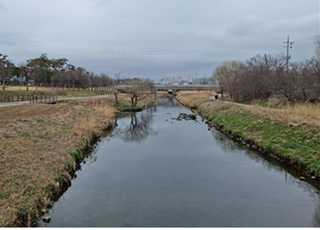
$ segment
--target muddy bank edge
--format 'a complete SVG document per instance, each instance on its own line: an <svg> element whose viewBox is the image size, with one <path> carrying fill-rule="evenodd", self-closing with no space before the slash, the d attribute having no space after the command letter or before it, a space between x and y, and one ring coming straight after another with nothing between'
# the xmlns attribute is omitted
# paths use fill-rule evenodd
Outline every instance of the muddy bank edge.
<svg viewBox="0 0 320 230"><path fill-rule="evenodd" d="M271 121L266 113L263 117L251 113L240 107L210 100L203 100L199 106L191 107L186 104L181 103L178 98L176 98L182 105L186 106L206 120L209 128L213 127L223 133L238 144L257 152L267 155L274 158L280 162L301 171L302 175L299 179L306 180L319 180L320 174L320 135L319 130L312 127L297 127L277 121Z"/></svg>

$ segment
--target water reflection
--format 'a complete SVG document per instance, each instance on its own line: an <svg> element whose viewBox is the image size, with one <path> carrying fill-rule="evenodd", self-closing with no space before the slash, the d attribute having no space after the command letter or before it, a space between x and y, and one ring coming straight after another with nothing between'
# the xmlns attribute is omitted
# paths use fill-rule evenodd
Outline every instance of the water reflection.
<svg viewBox="0 0 320 230"><path fill-rule="evenodd" d="M222 149L223 150L226 152L232 150L232 151L240 147L237 146L237 145L222 133L217 131L218 130L212 129L211 132L211 134Z"/></svg>
<svg viewBox="0 0 320 230"><path fill-rule="evenodd" d="M315 212L313 215L313 221L312 219L313 226L320 226L320 205L319 203L316 205Z"/></svg>
<svg viewBox="0 0 320 230"><path fill-rule="evenodd" d="M320 226L320 205L315 183L311 185L298 179L301 172L283 166L267 156L257 154L243 147L237 145L223 134L213 129L209 133L207 125L203 122L193 122L187 121L171 122L170 118L176 118L183 110L174 99L160 99L158 106L142 112L122 115L116 119L114 129L108 137L102 139L85 160L87 164L82 164L77 179L73 180L70 188L49 213L53 220L48 224L42 223L42 226L59 227L76 226L80 227L89 226L105 227L126 226L154 227L199 226L205 227L230 226Z"/></svg>
<svg viewBox="0 0 320 230"><path fill-rule="evenodd" d="M117 138L121 139L125 142L134 142L141 143L149 137L147 136L156 136L158 133L152 129L153 119L153 112L156 112L156 107L152 108L151 108L146 111L139 113L131 113L128 115L131 119L127 126L121 126L121 128L118 124L118 120L117 118L115 119L113 135Z"/></svg>
<svg viewBox="0 0 320 230"><path fill-rule="evenodd" d="M301 188L307 189L306 191L313 195L318 191L311 187L310 184L314 187L320 190L320 186L318 182L314 181L309 181L309 182L297 180L297 179L304 175L303 172L297 170L288 165L281 163L275 159L267 155L257 152L252 151L246 148L241 145L237 145L237 143L230 139L224 134L214 129L211 130L211 134L224 152L228 153L242 149L245 156L251 160L262 165L265 170L270 171L281 172L284 176L286 182L290 184L294 184ZM288 177L288 173L294 177Z"/></svg>
<svg viewBox="0 0 320 230"><path fill-rule="evenodd" d="M255 162L260 164L267 171L274 171L284 176L284 181L285 179L286 184L295 186L302 189L309 196L313 198L315 206L314 212L312 216L312 221L311 225L317 227L315 226L320 226L320 187L319 183L310 180L310 184L305 181L302 181L298 179L303 173L287 165L279 163L276 159L267 156L263 154L251 151L242 146L238 146L235 142L230 139L224 134L216 130L212 130L211 133L215 140L226 153L239 149L239 148L243 149L243 154L251 160ZM287 174L290 173L291 177ZM317 188L318 190L314 189Z"/></svg>

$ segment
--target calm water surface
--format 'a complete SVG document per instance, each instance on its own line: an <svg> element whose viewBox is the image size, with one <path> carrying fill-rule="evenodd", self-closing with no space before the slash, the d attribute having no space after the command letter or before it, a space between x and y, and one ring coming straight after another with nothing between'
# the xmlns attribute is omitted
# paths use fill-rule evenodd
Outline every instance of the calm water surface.
<svg viewBox="0 0 320 230"><path fill-rule="evenodd" d="M155 107L139 113L129 115L116 121L116 127L111 134L96 144L96 148L81 165L77 178L72 181L72 185L58 200L48 214L52 218L50 223L41 222L41 227L111 227L118 226L159 227L191 226L222 227L242 226L249 227L282 227L320 226L320 206L318 190L309 184L296 178L300 175L293 170L282 168L273 162L237 145L216 130L210 130L198 115L198 121L177 121L170 118L177 118L180 113L192 113L179 105L175 100L161 99L159 104Z"/></svg>

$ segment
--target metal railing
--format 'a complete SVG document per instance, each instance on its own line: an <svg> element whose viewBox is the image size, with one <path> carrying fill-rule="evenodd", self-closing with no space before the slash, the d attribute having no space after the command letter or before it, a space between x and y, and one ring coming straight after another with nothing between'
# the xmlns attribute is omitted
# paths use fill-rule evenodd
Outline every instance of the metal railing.
<svg viewBox="0 0 320 230"><path fill-rule="evenodd" d="M4 96L0 96L0 102L11 102L26 101L30 101L30 103L50 103L58 101L58 95L2 95Z"/></svg>
<svg viewBox="0 0 320 230"><path fill-rule="evenodd" d="M58 100L58 95L32 95L30 99L30 103L48 103L57 102Z"/></svg>

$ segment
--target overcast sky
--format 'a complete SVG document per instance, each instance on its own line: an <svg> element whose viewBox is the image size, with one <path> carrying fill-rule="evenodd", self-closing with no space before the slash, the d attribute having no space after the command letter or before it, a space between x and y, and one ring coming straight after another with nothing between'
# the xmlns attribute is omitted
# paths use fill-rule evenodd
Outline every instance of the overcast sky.
<svg viewBox="0 0 320 230"><path fill-rule="evenodd" d="M210 76L213 70L224 61L234 60L243 61L258 54L277 54L286 53L285 42L289 34L291 41L296 41L290 51L293 61L307 59L314 55L313 37L319 33L319 0L89 0L0 0L0 53L7 55L17 65L29 59L38 57L43 53L47 53L49 58L57 58L66 57L70 63L76 66L81 66L88 70L99 74L103 72L114 78L116 72L120 72L121 78L141 77L155 79L159 79L165 76Z"/></svg>

